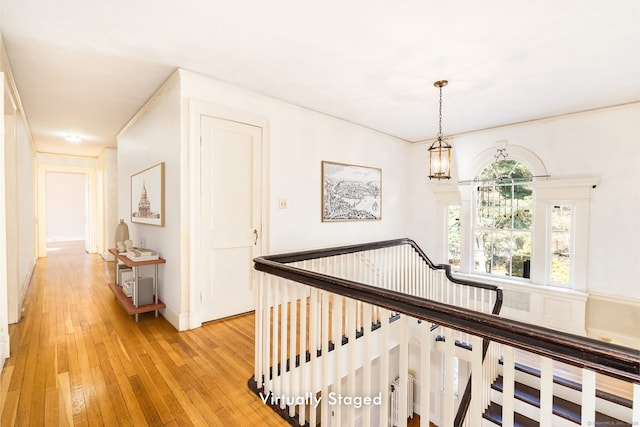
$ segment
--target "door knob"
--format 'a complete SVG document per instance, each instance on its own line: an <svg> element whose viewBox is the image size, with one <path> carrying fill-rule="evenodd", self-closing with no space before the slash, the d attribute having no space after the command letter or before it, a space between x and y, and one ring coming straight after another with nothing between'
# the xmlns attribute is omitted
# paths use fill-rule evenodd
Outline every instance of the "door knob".
<svg viewBox="0 0 640 427"><path fill-rule="evenodd" d="M258 232L257 229L254 229L253 231L255 238L254 242L254 246L257 245L258 236Z"/></svg>

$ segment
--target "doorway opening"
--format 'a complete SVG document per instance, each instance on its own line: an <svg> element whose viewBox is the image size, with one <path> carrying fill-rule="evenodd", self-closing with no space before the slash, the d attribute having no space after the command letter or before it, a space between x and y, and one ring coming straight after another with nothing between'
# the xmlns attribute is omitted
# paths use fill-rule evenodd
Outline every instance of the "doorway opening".
<svg viewBox="0 0 640 427"><path fill-rule="evenodd" d="M47 171L45 176L46 196L46 251L48 256L61 254L88 252L89 230L88 176L84 173Z"/></svg>

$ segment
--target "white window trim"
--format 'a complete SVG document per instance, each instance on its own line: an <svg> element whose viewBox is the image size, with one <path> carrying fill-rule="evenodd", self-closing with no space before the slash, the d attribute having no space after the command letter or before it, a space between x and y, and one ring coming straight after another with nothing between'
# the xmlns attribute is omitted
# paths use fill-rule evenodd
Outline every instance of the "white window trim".
<svg viewBox="0 0 640 427"><path fill-rule="evenodd" d="M536 179L530 184L534 191L535 208L532 247L532 257L531 276L529 280L511 279L501 279L516 284L528 283L561 290L570 289L581 292L587 291L589 218L591 193L598 183L598 179L594 177L582 177L580 178L550 178ZM480 278L493 277L475 273L473 267L473 231L472 227L473 215L472 205L473 193L473 184L435 184L432 189L436 196L439 214L437 218L438 242L438 254L441 259L447 259L447 210L450 205L457 204L461 205L461 273ZM575 210L572 234L573 243L571 281L570 286L551 285L549 276L550 262L549 249L550 209L556 204L571 204Z"/></svg>
<svg viewBox="0 0 640 427"><path fill-rule="evenodd" d="M573 226L572 231L571 278L569 288L579 291L587 292L588 259L590 202L592 189L596 187L599 179L592 177L586 178L560 179L535 181L529 185L534 189L534 196L536 205L534 223L539 231L538 225L545 233L539 232L534 234L535 245L536 251L542 251L541 255L545 257L545 263L536 262L535 270L532 261L532 283L550 285L550 235L550 213L553 206L557 204L567 204L572 205Z"/></svg>

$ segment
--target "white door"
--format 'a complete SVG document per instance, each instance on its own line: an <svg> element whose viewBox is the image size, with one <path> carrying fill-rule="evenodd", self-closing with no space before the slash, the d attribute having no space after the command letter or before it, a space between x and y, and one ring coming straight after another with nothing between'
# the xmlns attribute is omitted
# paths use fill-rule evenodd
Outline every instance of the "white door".
<svg viewBox="0 0 640 427"><path fill-rule="evenodd" d="M201 180L201 240L200 267L202 283L202 322L209 321L254 310L255 306L252 288L253 258L259 254L261 231L261 202L262 128L250 125L201 115L201 154L200 158Z"/></svg>

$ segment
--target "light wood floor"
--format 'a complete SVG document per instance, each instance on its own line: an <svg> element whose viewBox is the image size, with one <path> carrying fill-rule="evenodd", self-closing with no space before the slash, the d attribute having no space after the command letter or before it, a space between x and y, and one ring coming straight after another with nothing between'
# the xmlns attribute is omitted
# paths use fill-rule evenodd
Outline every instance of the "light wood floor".
<svg viewBox="0 0 640 427"><path fill-rule="evenodd" d="M165 425L234 426L284 426L288 425L248 390L247 382L253 373L254 337L254 316L250 315L213 323L192 331L178 333L162 316L156 319L152 313L141 315L139 323L125 313L106 285L113 273L113 264L106 264L99 256L62 248L40 260L24 303L25 311L22 321L10 327L11 354L2 372L0 387L0 426L112 425L153 426Z"/></svg>

